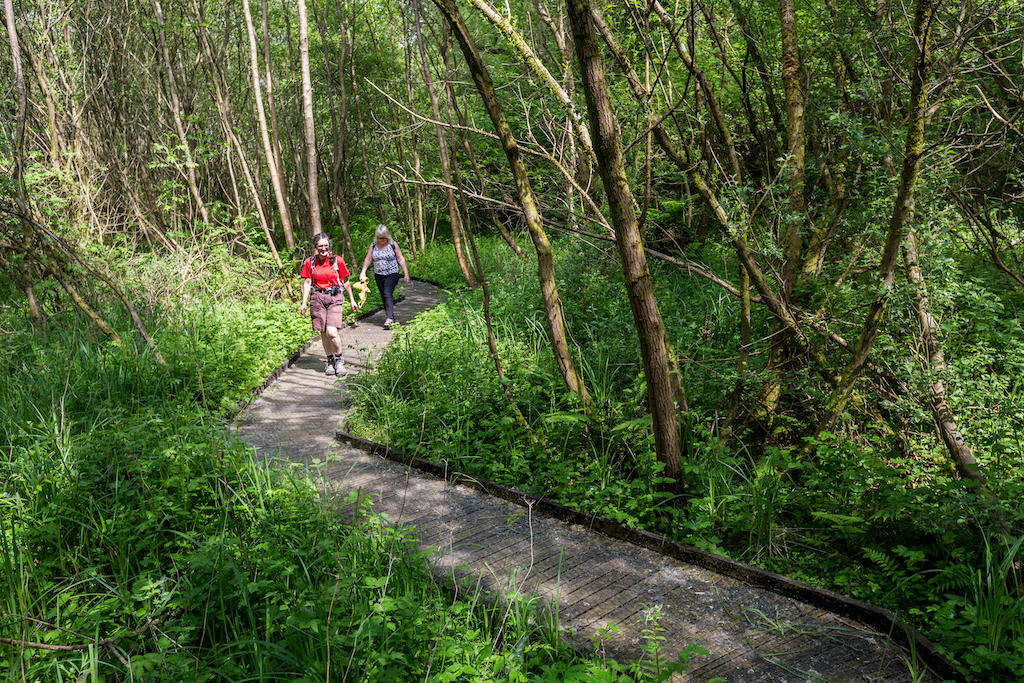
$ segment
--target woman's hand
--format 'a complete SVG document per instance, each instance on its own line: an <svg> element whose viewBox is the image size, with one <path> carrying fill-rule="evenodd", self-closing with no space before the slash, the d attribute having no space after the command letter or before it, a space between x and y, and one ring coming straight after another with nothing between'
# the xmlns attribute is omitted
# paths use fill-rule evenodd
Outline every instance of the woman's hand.
<svg viewBox="0 0 1024 683"><path fill-rule="evenodd" d="M409 275L407 272L404 276L404 282L405 284L409 284L411 280Z"/></svg>
<svg viewBox="0 0 1024 683"><path fill-rule="evenodd" d="M353 298L351 301L351 307L353 312L357 311L358 307L357 303Z"/></svg>
<svg viewBox="0 0 1024 683"><path fill-rule="evenodd" d="M304 316L306 315L308 306L306 301L302 302L299 308L300 315Z"/></svg>

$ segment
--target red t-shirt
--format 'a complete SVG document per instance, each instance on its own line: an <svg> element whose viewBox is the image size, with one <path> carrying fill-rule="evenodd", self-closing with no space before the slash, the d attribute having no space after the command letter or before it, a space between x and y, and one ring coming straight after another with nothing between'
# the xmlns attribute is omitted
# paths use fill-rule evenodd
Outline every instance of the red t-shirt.
<svg viewBox="0 0 1024 683"><path fill-rule="evenodd" d="M338 268L337 273L329 258L325 258L321 261L319 256L310 257L303 262L300 277L312 280L313 287L325 289L335 286L341 286L341 280L349 276L349 272L343 259L337 255L333 255L336 260ZM312 265L315 259L316 264Z"/></svg>

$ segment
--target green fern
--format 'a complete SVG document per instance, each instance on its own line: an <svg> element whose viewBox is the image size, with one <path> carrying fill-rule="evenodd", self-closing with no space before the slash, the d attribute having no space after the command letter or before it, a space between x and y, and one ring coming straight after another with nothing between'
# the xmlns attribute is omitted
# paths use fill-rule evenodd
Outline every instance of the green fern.
<svg viewBox="0 0 1024 683"><path fill-rule="evenodd" d="M889 553L875 548L864 547L860 550L864 556L878 567L888 579L897 580L904 578L905 572L901 564L900 560Z"/></svg>
<svg viewBox="0 0 1024 683"><path fill-rule="evenodd" d="M930 580L936 595L949 594L964 594L974 586L974 575L971 568L965 565L951 565L937 571Z"/></svg>

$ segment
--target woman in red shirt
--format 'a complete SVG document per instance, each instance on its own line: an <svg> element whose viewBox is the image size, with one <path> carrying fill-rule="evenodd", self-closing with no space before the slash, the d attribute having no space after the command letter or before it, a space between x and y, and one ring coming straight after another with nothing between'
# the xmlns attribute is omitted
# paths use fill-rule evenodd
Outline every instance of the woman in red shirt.
<svg viewBox="0 0 1024 683"><path fill-rule="evenodd" d="M304 316L309 309L314 331L320 332L322 344L327 355L325 375L343 375L345 370L341 347L339 329L344 323L344 290L348 295L353 312L358 308L348 279L349 273L343 259L332 252L331 238L323 232L313 236L314 255L303 262L300 276L304 278L302 290L302 301L299 311Z"/></svg>

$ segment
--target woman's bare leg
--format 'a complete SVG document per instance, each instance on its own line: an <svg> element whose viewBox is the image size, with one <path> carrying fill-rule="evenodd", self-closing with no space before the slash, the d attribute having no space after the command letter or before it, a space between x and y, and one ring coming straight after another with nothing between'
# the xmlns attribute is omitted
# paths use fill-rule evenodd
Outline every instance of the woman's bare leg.
<svg viewBox="0 0 1024 683"><path fill-rule="evenodd" d="M336 355L341 353L341 345L340 336L338 328L331 326L327 326L324 332L321 333L321 340L326 354L331 356Z"/></svg>

